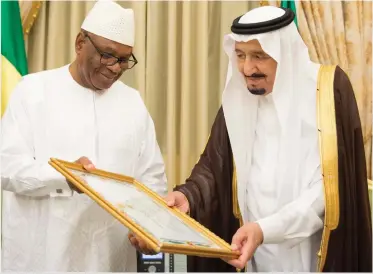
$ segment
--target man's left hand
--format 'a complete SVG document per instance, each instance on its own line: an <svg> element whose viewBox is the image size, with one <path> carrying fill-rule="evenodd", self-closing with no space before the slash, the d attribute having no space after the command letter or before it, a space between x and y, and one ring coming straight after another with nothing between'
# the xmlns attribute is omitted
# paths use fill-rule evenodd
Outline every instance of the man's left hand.
<svg viewBox="0 0 373 274"><path fill-rule="evenodd" d="M133 232L129 232L128 234L128 238L132 245L133 246L141 253L147 255L155 255L156 253L153 249L146 244L140 237L136 236Z"/></svg>
<svg viewBox="0 0 373 274"><path fill-rule="evenodd" d="M237 230L237 231L233 237L232 242L232 250L236 250L240 251L241 256L237 259L229 260L225 260L226 262L239 269L243 269L247 263L252 257L258 246L262 243L263 239L263 234L262 230L258 224L250 222L246 224Z"/></svg>
<svg viewBox="0 0 373 274"><path fill-rule="evenodd" d="M90 171L91 171L95 169L95 167L91 161L86 157L82 156L84 157L80 157L77 161L76 159L75 163L80 164L82 165L85 170ZM83 193L80 189L79 189L72 183L68 180L66 180L70 188L74 191L80 194Z"/></svg>

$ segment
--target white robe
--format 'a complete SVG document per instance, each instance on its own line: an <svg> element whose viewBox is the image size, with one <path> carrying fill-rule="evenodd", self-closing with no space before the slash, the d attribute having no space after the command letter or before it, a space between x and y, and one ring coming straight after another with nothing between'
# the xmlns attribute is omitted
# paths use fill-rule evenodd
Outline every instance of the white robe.
<svg viewBox="0 0 373 274"><path fill-rule="evenodd" d="M321 182L322 178L320 166L315 166L313 170L301 169L306 178L314 178L309 182L310 188L301 190L302 194L290 204L282 205L283 201L279 200L277 190L279 182L276 176L279 172L277 164L279 155L281 128L271 94L264 97L260 97L258 101L258 110L253 149L250 178L246 190L247 197L246 202L247 221L258 222L263 231L264 243L256 251L248 266L248 271L261 272L269 272L276 271L287 272L300 271L313 272L317 270L317 253L320 246L323 223L322 219L324 207ZM317 142L312 149L308 161L316 162L314 157L318 157ZM305 125L303 139L305 150L309 144L307 139L308 133ZM288 189L289 192L299 191L295 189ZM306 208L305 212L301 212L302 208Z"/></svg>
<svg viewBox="0 0 373 274"><path fill-rule="evenodd" d="M7 109L1 121L2 130L1 151L1 172L3 196L2 220L2 271L82 271L113 272L136 271L136 252L127 239L128 230L87 196L71 191L64 178L48 164L49 157L54 157L70 161L74 161L83 156L88 157L98 168L134 177L162 195L166 195L167 187L163 160L156 139L154 124L138 92L117 80L111 88L101 95L82 87L75 82L69 73L68 66L25 76L13 92ZM57 189L62 189L63 193L57 193Z"/></svg>

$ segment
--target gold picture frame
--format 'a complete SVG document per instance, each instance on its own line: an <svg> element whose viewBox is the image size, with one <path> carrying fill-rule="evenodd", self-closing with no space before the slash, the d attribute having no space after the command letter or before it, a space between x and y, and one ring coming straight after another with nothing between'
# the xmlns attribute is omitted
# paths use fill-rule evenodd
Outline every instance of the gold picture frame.
<svg viewBox="0 0 373 274"><path fill-rule="evenodd" d="M113 173L97 169L90 171L85 170L82 165L53 158L48 163L59 172L78 189L84 193L144 241L156 252L171 253L178 254L227 259L239 258L239 251L232 251L229 244L186 214L176 208L168 206L163 198L143 184L131 177Z"/></svg>

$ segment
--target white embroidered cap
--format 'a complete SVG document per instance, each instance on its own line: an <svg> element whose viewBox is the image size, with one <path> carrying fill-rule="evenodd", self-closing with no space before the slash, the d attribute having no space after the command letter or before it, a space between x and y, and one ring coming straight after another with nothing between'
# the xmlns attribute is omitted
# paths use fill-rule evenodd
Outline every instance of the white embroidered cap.
<svg viewBox="0 0 373 274"><path fill-rule="evenodd" d="M97 35L119 43L133 47L135 38L134 13L132 9L126 9L122 7L118 4L113 1L109 0L101 0L96 3L90 11L86 17L81 27L83 29Z"/></svg>

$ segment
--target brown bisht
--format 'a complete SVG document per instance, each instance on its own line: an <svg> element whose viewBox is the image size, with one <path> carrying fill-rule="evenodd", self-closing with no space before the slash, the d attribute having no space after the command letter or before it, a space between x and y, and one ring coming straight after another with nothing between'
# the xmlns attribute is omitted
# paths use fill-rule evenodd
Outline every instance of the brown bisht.
<svg viewBox="0 0 373 274"><path fill-rule="evenodd" d="M356 101L352 87L347 75L337 66L334 77L334 98L336 133L337 131L338 172L339 214L337 227L331 231L327 241L327 250L322 250L320 254L324 261L322 271L327 272L372 272L372 237L371 214L368 193L366 165L362 132L360 120ZM221 107L213 124L208 142L199 160L185 184L174 188L185 194L190 204L190 215L213 232L229 243L240 225L239 215L233 211L237 211L236 192L234 180L234 162L223 111ZM234 272L237 270L220 259L205 258L188 256L188 272Z"/></svg>

